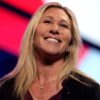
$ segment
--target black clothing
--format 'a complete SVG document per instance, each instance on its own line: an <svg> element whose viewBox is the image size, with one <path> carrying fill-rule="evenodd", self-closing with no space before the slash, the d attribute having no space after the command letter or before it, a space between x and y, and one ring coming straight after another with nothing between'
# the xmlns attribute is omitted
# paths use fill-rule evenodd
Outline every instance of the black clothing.
<svg viewBox="0 0 100 100"><path fill-rule="evenodd" d="M70 77L67 79L63 81L62 85L63 87L61 91L56 95L50 98L49 100L100 100L100 85L82 76L81 78L79 74L79 80L81 81L78 81ZM14 79L15 81L14 77L13 79L6 81L0 88L0 100L20 100L19 96L18 98L14 91ZM31 96L28 92L26 97L30 97L27 99L24 100L32 100Z"/></svg>

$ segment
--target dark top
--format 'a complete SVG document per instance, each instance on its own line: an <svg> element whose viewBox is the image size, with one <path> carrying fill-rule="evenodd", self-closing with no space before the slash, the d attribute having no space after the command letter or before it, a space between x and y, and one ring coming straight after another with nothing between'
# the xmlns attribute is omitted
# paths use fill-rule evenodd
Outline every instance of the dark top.
<svg viewBox="0 0 100 100"><path fill-rule="evenodd" d="M49 99L50 100L100 100L100 85L84 77L79 75L79 80L83 82L83 83L80 82L72 78L69 78L63 81L62 85L63 87L61 91L57 94ZM16 96L16 94L14 92L14 80L16 79L12 78L14 79L11 79L5 82L0 88L0 100L20 100L20 98ZM28 92L26 96L25 95L25 100L32 100L31 96Z"/></svg>

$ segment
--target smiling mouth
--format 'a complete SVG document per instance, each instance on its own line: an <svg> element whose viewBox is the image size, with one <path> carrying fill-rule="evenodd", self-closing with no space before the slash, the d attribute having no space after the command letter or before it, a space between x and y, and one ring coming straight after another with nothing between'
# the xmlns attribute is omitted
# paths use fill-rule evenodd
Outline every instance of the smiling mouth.
<svg viewBox="0 0 100 100"><path fill-rule="evenodd" d="M62 41L56 38L53 38L49 37L44 39L46 39L46 40L52 43L60 43Z"/></svg>

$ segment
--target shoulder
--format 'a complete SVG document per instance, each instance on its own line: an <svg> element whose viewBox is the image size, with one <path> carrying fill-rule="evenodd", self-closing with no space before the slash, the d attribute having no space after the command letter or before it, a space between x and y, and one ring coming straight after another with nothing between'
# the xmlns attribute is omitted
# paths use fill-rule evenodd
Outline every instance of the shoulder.
<svg viewBox="0 0 100 100"><path fill-rule="evenodd" d="M15 96L14 87L15 89L14 84L15 86L14 82L15 84L15 79L13 78L11 79L10 79L6 81L1 85L0 90L0 98L2 98L2 100L18 100L16 94Z"/></svg>
<svg viewBox="0 0 100 100"><path fill-rule="evenodd" d="M86 75L82 73L72 72L69 76L69 78L74 80L75 81L80 82L78 83L82 84L86 86L91 86L89 87L94 86L98 86L99 84L94 80Z"/></svg>
<svg viewBox="0 0 100 100"><path fill-rule="evenodd" d="M8 89L9 88L14 87L14 83L15 79L13 78L8 80L7 81L6 79L0 87L0 90L4 89Z"/></svg>
<svg viewBox="0 0 100 100"><path fill-rule="evenodd" d="M71 75L73 76L69 76L69 78L64 80L62 84L64 88L65 91L69 91L72 96L73 94L73 97L77 97L77 100L79 97L79 100L81 99L82 100L89 100L87 99L96 100L100 100L100 85L96 82L89 78L84 76L85 75L81 75L76 73L77 74Z"/></svg>

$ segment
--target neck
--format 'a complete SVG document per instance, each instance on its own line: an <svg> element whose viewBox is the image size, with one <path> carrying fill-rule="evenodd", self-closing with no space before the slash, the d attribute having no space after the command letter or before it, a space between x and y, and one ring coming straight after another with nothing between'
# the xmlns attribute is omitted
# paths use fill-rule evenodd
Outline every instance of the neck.
<svg viewBox="0 0 100 100"><path fill-rule="evenodd" d="M37 51L36 53L35 51L36 62L37 70L39 74L38 75L37 79L41 82L43 83L44 82L49 82L55 79L56 78L57 79L61 69L62 69L63 66L65 62L64 55L62 54L63 55L59 54L57 54L53 55L55 54L41 53Z"/></svg>
<svg viewBox="0 0 100 100"><path fill-rule="evenodd" d="M37 66L39 75L38 78L41 83L46 82L47 82L57 79L58 76L62 67L63 67L64 61L63 59L60 59L54 62L51 62L50 64L50 60L49 58L49 63L45 62L44 63L42 58L42 60L40 59L36 60L37 62ZM43 60L46 61L48 60Z"/></svg>

